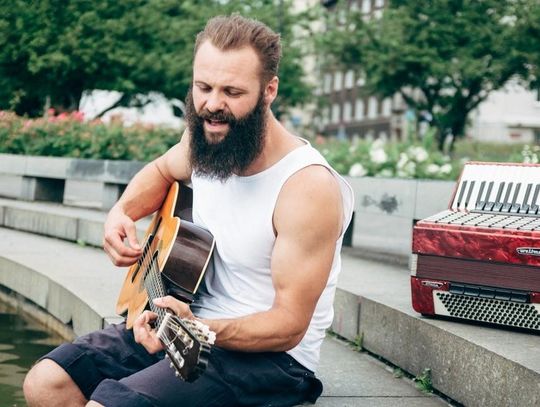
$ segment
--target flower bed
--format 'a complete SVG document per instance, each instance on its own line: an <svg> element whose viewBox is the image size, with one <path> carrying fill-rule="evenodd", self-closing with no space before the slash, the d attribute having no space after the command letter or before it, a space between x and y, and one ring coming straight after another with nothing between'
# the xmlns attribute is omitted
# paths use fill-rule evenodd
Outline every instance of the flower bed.
<svg viewBox="0 0 540 407"><path fill-rule="evenodd" d="M138 125L125 127L120 123L105 124L98 120L94 121L85 121L81 112L65 113L55 115L51 111L47 117L36 119L29 119L17 116L13 113L0 110L0 153L48 156L102 159L114 159L148 161L163 153L180 139L181 131L148 125Z"/></svg>

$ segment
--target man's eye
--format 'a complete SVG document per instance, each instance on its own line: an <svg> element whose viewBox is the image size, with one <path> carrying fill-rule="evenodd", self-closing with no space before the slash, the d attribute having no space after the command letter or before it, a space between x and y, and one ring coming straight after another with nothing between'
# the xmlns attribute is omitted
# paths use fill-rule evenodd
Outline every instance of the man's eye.
<svg viewBox="0 0 540 407"><path fill-rule="evenodd" d="M229 96L233 97L237 97L241 95L242 93L238 91L232 90L226 90L225 93Z"/></svg>
<svg viewBox="0 0 540 407"><path fill-rule="evenodd" d="M198 86L199 90L203 92L207 92L211 91L211 88L207 86L199 85Z"/></svg>

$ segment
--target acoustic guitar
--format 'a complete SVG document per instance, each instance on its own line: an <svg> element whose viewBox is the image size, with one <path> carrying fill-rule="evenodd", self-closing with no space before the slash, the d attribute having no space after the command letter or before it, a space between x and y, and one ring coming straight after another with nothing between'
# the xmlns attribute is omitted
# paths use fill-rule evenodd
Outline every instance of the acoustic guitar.
<svg viewBox="0 0 540 407"><path fill-rule="evenodd" d="M134 320L143 312L147 305L159 316L156 321L157 335L164 344L166 354L171 360L171 367L175 368L178 376L187 381L193 381L202 373L206 364L206 358L216 335L205 325L198 321L179 318L167 311L154 305L150 300L170 294L187 303L191 303L210 262L215 243L213 236L206 230L193 223L191 214L192 192L190 188L175 181L171 186L162 206L154 216L146 232L142 247L143 254L136 263L130 267L118 298L116 310L118 314L126 316L126 324L128 329L132 328Z"/></svg>

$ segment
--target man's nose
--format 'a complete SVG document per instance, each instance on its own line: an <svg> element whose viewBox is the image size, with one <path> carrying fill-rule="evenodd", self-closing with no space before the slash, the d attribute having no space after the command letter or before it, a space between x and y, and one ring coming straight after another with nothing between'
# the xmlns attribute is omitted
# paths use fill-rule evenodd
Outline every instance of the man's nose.
<svg viewBox="0 0 540 407"><path fill-rule="evenodd" d="M217 92L211 92L209 95L205 105L205 108L209 111L213 113L219 111L224 110L225 104L224 100L221 95Z"/></svg>

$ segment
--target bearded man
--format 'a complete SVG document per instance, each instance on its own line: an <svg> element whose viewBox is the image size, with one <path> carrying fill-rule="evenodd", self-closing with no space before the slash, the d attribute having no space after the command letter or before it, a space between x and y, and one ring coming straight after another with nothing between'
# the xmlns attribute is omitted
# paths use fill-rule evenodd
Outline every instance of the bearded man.
<svg viewBox="0 0 540 407"><path fill-rule="evenodd" d="M198 318L217 334L205 373L193 383L184 382L175 377L161 351L163 347L151 325L157 314L145 310L130 331L123 324L110 326L55 349L36 364L25 379L24 392L29 405L146 406L286 406L315 401L322 391L322 385L315 375L322 341L333 316L332 304L340 265L340 252L343 234L352 216L352 194L350 188L310 144L288 132L271 113L270 106L277 96L279 80L277 74L281 51L279 36L262 23L235 15L211 19L196 39L192 87L187 98L187 130L177 145L142 169L133 179L116 205L110 210L105 226L104 249L116 266L127 266L135 263L142 254L133 222L159 209L173 181L191 182L193 187L193 222L211 231L216 243L211 267L191 307L169 295L160 299L155 304L173 311L182 318Z"/></svg>

